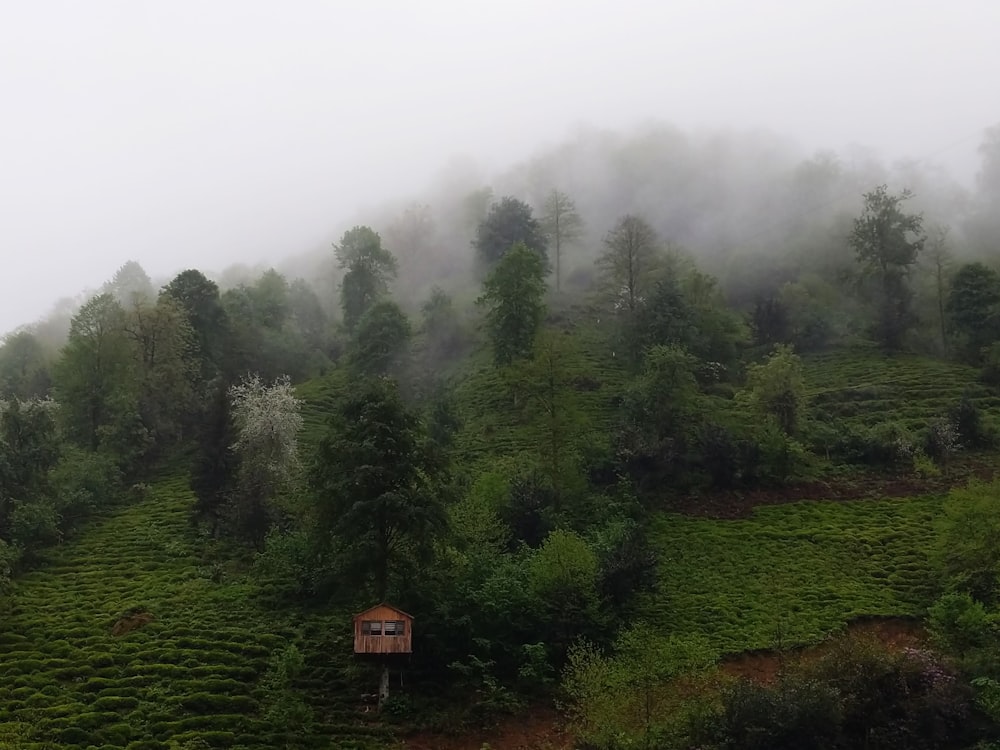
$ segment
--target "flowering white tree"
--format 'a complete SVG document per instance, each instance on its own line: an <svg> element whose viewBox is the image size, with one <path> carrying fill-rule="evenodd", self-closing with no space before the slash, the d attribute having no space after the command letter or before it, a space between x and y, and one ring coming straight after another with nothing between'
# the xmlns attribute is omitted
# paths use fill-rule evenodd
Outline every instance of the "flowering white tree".
<svg viewBox="0 0 1000 750"><path fill-rule="evenodd" d="M244 378L229 390L232 417L236 430L237 438L230 448L238 455L240 468L237 479L236 518L241 530L261 542L270 522L270 503L294 477L299 466L298 451L298 437L303 422L300 411L301 401L294 396L288 376L283 376L268 385L255 374Z"/></svg>

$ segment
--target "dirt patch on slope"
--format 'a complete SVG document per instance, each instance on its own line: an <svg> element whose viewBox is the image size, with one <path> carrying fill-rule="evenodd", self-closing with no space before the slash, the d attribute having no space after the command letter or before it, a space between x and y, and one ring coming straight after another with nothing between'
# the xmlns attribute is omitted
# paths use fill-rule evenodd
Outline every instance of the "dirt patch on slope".
<svg viewBox="0 0 1000 750"><path fill-rule="evenodd" d="M736 677L744 677L756 683L765 685L774 683L784 667L790 664L816 659L829 651L831 640L812 646L780 652L773 650L753 651L731 656L722 661L720 668L723 673ZM864 618L852 622L842 631L848 635L873 638L881 643L890 652L899 652L909 648L919 648L927 645L928 639L927 631L920 622L914 619L894 617L880 618Z"/></svg>
<svg viewBox="0 0 1000 750"><path fill-rule="evenodd" d="M741 491L718 491L682 497L670 502L669 509L688 515L722 519L734 519L748 517L756 507L806 501L844 501L912 496L945 493L974 479L990 481L997 477L998 466L980 461L969 461L952 467L947 475L935 477L901 476L887 476L869 472L860 472L849 479L796 483L781 487Z"/></svg>
<svg viewBox="0 0 1000 750"><path fill-rule="evenodd" d="M112 636L121 636L145 626L155 619L153 614L143 609L134 609L126 612L113 623L111 629Z"/></svg>
<svg viewBox="0 0 1000 750"><path fill-rule="evenodd" d="M447 735L428 733L419 733L404 739L403 746L406 750L479 750L486 744L492 750L572 750L574 738L565 730L563 718L552 707L536 707L514 716L504 719L494 730L472 731L458 735Z"/></svg>

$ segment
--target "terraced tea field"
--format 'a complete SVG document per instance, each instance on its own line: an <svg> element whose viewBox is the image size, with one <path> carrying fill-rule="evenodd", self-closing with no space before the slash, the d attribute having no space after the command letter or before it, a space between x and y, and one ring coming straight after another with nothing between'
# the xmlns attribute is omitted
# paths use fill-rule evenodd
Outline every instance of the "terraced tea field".
<svg viewBox="0 0 1000 750"><path fill-rule="evenodd" d="M804 357L806 385L812 414L821 419L825 416L840 418L850 424L869 426L886 421L897 422L913 430L919 430L944 413L964 395L968 395L980 407L994 414L1000 414L1000 394L978 381L979 370L959 364L909 355L886 357L876 352L852 350Z"/></svg>
<svg viewBox="0 0 1000 750"><path fill-rule="evenodd" d="M386 729L368 724L352 702L364 689L346 678L352 657L349 620L342 615L305 620L256 607L250 588L239 582L216 582L216 572L199 567L194 534L188 524L191 497L182 480L156 484L147 500L107 515L83 533L80 538L53 553L43 566L19 579L13 592L0 602L0 747L34 750L53 748L128 748L140 750L224 747L262 750L266 748L382 748L391 740ZM308 666L295 688L311 708L314 721L307 727L278 728L264 718L271 699L260 683L274 654L290 643L298 643ZM127 621L136 629L113 636L126 611L149 613Z"/></svg>
<svg viewBox="0 0 1000 750"><path fill-rule="evenodd" d="M929 497L843 502L806 502L758 508L749 519L717 520L666 514L659 517L650 533L660 555L657 589L640 604L640 617L667 632L702 633L724 653L774 647L779 636L786 645L816 642L852 619L866 616L921 615L932 598L927 546L933 542L932 524L941 498Z"/></svg>
<svg viewBox="0 0 1000 750"><path fill-rule="evenodd" d="M491 461L500 456L512 456L524 453L537 454L541 439L536 422L539 410L512 408L513 398L503 376L493 365L490 353L485 351L475 358L470 358L470 368L466 375L455 379L453 394L462 425L456 440L456 450L460 460L472 462L480 460ZM550 329L557 338L557 355L564 387L563 408L571 409L576 417L574 433L578 440L606 441L616 415L615 399L620 393L625 377L621 360L611 356L603 337L608 335L596 326L581 326L564 329L557 327Z"/></svg>

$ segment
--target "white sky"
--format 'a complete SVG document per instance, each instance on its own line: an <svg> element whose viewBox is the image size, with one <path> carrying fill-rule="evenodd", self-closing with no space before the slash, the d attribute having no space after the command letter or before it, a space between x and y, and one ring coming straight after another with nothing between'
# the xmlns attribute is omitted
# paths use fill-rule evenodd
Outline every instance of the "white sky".
<svg viewBox="0 0 1000 750"><path fill-rule="evenodd" d="M475 0L267 0L0 0L0 332L42 316L56 299L101 284L127 259L137 259L153 277L195 266L208 270L302 253L330 242L360 205L398 196L423 186L453 155L468 154L490 166L502 166L562 137L579 124L622 129L655 117L686 127L764 128L796 137L807 150L869 144L887 158L931 156L969 172L981 129L1000 121L997 76L1000 71L1000 3L995 0L614 0L506 0L500 3Z"/></svg>

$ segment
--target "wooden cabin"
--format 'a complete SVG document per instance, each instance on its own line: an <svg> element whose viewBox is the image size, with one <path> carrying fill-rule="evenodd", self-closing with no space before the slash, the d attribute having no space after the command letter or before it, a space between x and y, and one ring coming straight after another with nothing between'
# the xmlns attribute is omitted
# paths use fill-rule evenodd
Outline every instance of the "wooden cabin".
<svg viewBox="0 0 1000 750"><path fill-rule="evenodd" d="M412 624L414 617L386 603L380 603L354 616L354 653L359 654L412 654Z"/></svg>

